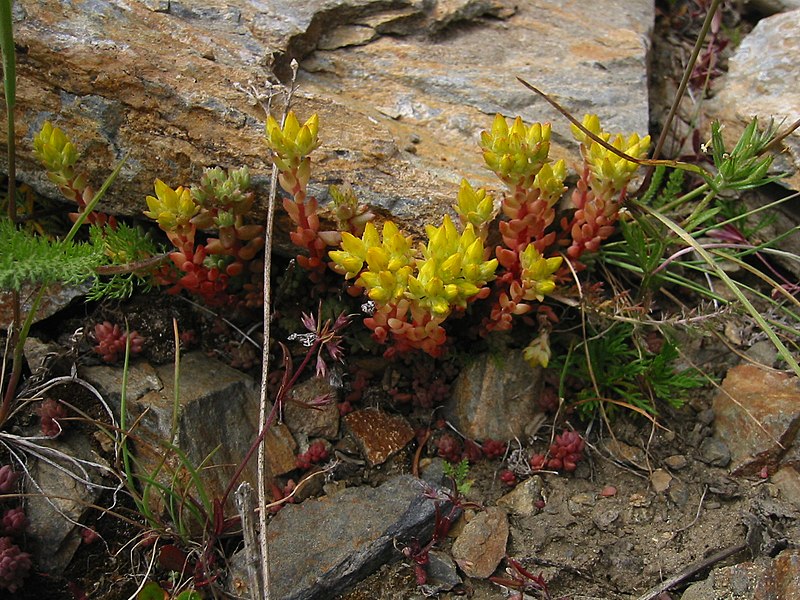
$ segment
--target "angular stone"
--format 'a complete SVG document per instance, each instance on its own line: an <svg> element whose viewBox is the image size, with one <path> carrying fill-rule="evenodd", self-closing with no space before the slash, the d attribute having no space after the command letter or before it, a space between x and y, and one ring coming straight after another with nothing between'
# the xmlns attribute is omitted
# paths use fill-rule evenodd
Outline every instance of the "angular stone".
<svg viewBox="0 0 800 600"><path fill-rule="evenodd" d="M709 437L704 439L700 445L700 460L710 465L723 468L728 466L731 461L731 453L727 445L720 439L713 437Z"/></svg>
<svg viewBox="0 0 800 600"><path fill-rule="evenodd" d="M800 0L751 0L750 6L762 13L767 15L771 15L776 13L789 11L791 10L800 9Z"/></svg>
<svg viewBox="0 0 800 600"><path fill-rule="evenodd" d="M498 507L488 507L468 522L454 543L452 550L453 557L461 569L468 577L487 578L493 574L505 555L509 529L505 510Z"/></svg>
<svg viewBox="0 0 800 600"><path fill-rule="evenodd" d="M377 409L367 408L350 413L344 417L345 424L362 451L364 457L371 466L382 464L391 456L405 447L414 437L414 430L401 415L391 415Z"/></svg>
<svg viewBox="0 0 800 600"><path fill-rule="evenodd" d="M88 506L97 502L103 492L103 488L115 482L107 478L111 471L110 466L93 451L91 443L84 436L65 434L56 440L40 440L34 443L42 447L41 453L47 460L33 459L34 452L27 450L29 461L28 467L30 476L25 483L28 496L25 501L25 510L30 523L27 531L25 549L33 554L37 569L55 575L61 574L68 565L81 542L80 529L74 523L79 522ZM98 466L89 469L84 462L85 473L75 464L73 460L88 461ZM53 460L57 465L48 463Z"/></svg>
<svg viewBox="0 0 800 600"><path fill-rule="evenodd" d="M684 468L688 465L688 461L685 455L678 454L666 457L663 462L666 467L673 470L680 470Z"/></svg>
<svg viewBox="0 0 800 600"><path fill-rule="evenodd" d="M459 577L455 563L449 555L443 552L433 550L429 552L429 561L426 566L426 570L428 578L425 584L421 588L425 597L431 597L443 592L451 590L457 585L462 584L462 579Z"/></svg>
<svg viewBox="0 0 800 600"><path fill-rule="evenodd" d="M668 490L673 479L671 475L666 471L662 469L657 469L650 474L650 482L654 491L658 494L666 492Z"/></svg>
<svg viewBox="0 0 800 600"><path fill-rule="evenodd" d="M79 372L82 377L96 387L105 400L117 409L118 415L121 401L122 385L122 368L118 366L101 366L80 367ZM161 390L164 386L154 367L144 360L134 360L129 363L126 392L127 402L135 402L147 393Z"/></svg>
<svg viewBox="0 0 800 600"><path fill-rule="evenodd" d="M330 498L312 499L296 505L287 505L270 521L269 532L272 597L284 600L308 600L333 597L369 574L382 564L402 556L398 550L415 538L425 544L431 535L435 513L434 503L424 495L424 484L412 476L401 475L376 488L365 487L349 488Z"/></svg>
<svg viewBox="0 0 800 600"><path fill-rule="evenodd" d="M48 286L39 304L33 323L36 323L53 315L65 308L75 299L85 295L89 289L89 285L75 286L65 286L60 283L55 283ZM0 329L7 330L13 320L12 299L12 292L7 290L0 290ZM38 287L23 284L20 294L22 319L24 320L32 305L33 300L38 292ZM0 163L5 159L0 158Z"/></svg>
<svg viewBox="0 0 800 600"><path fill-rule="evenodd" d="M511 351L500 357L485 354L477 357L460 373L453 386L452 396L445 406L445 413L459 431L469 438L480 440L491 439L507 441L524 435L526 426L543 412L536 401L542 389L542 370L533 368L523 359L521 351Z"/></svg>
<svg viewBox="0 0 800 600"><path fill-rule="evenodd" d="M732 460L731 471L738 475L754 475L766 466L774 471L786 452L795 443L800 425L800 388L797 378L781 373L764 370L749 364L735 367L728 372L721 389L713 401L716 417L714 425L714 435L729 447Z"/></svg>
<svg viewBox="0 0 800 600"><path fill-rule="evenodd" d="M182 356L180 365L179 418L177 423L176 444L185 454L193 467L210 464L215 467L201 469L200 476L209 498L221 497L237 467L258 434L258 394L251 378L201 353L193 352ZM136 400L130 399L128 424L141 417L133 433L136 456L145 470L153 469L164 456L163 443L169 442L172 424L174 396L174 366L169 364L156 367L155 372L163 385L160 390L148 392ZM295 469L295 442L285 425L274 425L266 436L268 477L279 475ZM244 472L243 479L256 486L256 458L253 457ZM180 462L175 454L167 452L168 468L182 471ZM228 503L228 510L233 510L232 494Z"/></svg>
<svg viewBox="0 0 800 600"><path fill-rule="evenodd" d="M340 416L337 404L338 390L325 379L314 377L293 387L289 393L289 401L284 404L284 423L294 434L303 434L309 437L320 437L332 440L338 436ZM315 401L324 397L329 397L329 401L320 406Z"/></svg>
<svg viewBox="0 0 800 600"><path fill-rule="evenodd" d="M641 448L628 444L617 439L611 439L606 442L605 446L611 455L618 460L623 461L640 468L644 468L646 464L646 457L644 452Z"/></svg>
<svg viewBox="0 0 800 600"><path fill-rule="evenodd" d="M18 48L17 121L17 174L37 189L60 197L34 158L30 141L46 118L68 131L82 156L80 167L91 175L96 189L123 154L129 157L104 205L107 211L140 216L157 177L174 186L196 182L203 167L250 166L262 211L267 196L269 167L263 141L263 111L236 88L265 81L273 69L285 82L292 58L301 62L294 108L301 118L320 113L322 146L316 151L312 182L352 181L359 197L418 233L426 223L439 224L444 210L450 210L461 176L501 191L503 186L485 170L475 142L478 131L489 128L495 113L520 114L528 121L554 121L555 158L568 154L574 164L578 156L566 121L514 79L520 75L550 93L580 118L584 111L597 112L609 130L644 133L648 130L647 57L655 9L651 0L600 0L590 3L483 1L359 0L163 2L156 0L120 4L113 0L92 0L91 10L66 11L58 0L15 2L15 30ZM411 135L420 135L415 154L404 150ZM393 119L373 109L378 106L392 108L400 118ZM310 190L325 201L325 184Z"/></svg>
<svg viewBox="0 0 800 600"><path fill-rule="evenodd" d="M773 116L778 123L785 118L784 127L800 118L800 92L795 83L800 77L800 65L796 59L800 52L800 10L792 10L760 20L755 27L742 41L730 59L728 72L720 83L720 92L706 105L710 117L717 118L726 126L725 137L729 144L735 141L743 129L753 116L759 116L759 124L766 125ZM789 177L779 180L781 184L796 190L800 189L800 132L794 131L775 151L774 172L790 172Z"/></svg>
<svg viewBox="0 0 800 600"><path fill-rule="evenodd" d="M534 475L517 485L514 489L497 500L497 505L506 508L511 512L520 516L530 516L537 513L540 509L537 507L537 503L542 502L543 481L539 475Z"/></svg>
<svg viewBox="0 0 800 600"><path fill-rule="evenodd" d="M793 504L796 509L800 510L800 473L793 467L786 466L778 470L770 479L773 484L777 487L780 492L781 498Z"/></svg>

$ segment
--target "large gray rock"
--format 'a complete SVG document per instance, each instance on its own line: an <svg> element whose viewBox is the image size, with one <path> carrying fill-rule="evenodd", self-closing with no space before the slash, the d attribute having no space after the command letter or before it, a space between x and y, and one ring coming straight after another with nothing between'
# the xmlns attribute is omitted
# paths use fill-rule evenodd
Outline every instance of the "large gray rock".
<svg viewBox="0 0 800 600"><path fill-rule="evenodd" d="M308 500L298 505L286 505L269 524L271 589L272 597L284 600L307 600L332 598L388 561L402 556L398 550L415 538L425 544L430 537L435 519L435 503L424 495L424 483L409 475L401 475L376 488L360 487L347 489L335 496ZM446 513L448 508L442 505L441 510Z"/></svg>
<svg viewBox="0 0 800 600"><path fill-rule="evenodd" d="M18 60L17 140L19 176L39 189L56 193L32 156L32 138L47 118L71 134L96 187L122 155L130 156L105 205L110 212L139 214L157 176L173 186L196 182L204 167L249 165L255 173L262 208L268 185L269 164L263 141L263 111L235 88L265 81L273 69L285 78L291 58L301 61L295 108L301 118L320 113L322 147L315 152L317 194L330 182L349 180L360 196L380 212L391 212L410 229L420 231L424 222L437 222L453 202L460 177L501 187L484 168L476 144L478 131L489 127L495 112L555 122L554 136L558 144L569 138L569 154L576 155L566 122L514 79L520 75L550 93L574 113L597 112L611 129L647 132L647 55L654 12L652 0L536 1L518 3L502 0L317 0L307 2L238 0L204 2L93 0L76 8L55 0L19 0L14 7Z"/></svg>

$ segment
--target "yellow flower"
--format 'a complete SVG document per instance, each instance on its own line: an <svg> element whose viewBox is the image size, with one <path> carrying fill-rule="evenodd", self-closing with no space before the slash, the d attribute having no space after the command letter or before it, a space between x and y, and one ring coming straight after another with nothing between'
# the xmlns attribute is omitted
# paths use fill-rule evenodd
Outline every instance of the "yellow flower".
<svg viewBox="0 0 800 600"><path fill-rule="evenodd" d="M423 250L423 259L418 262L418 271L416 275L408 277L408 292L410 297L417 301L418 305L437 317L446 317L455 306L465 307L468 299L477 294L485 283L494 277L494 272L498 264L496 259L489 261L483 261L484 248L482 240L477 236L472 224L468 224L463 233L459 234L449 217L445 216L441 227L427 226L429 243Z"/></svg>
<svg viewBox="0 0 800 600"><path fill-rule="evenodd" d="M462 179L455 208L465 225L469 223L479 230L487 225L492 218L493 209L494 207L492 198L486 192L485 188L474 189L466 179Z"/></svg>
<svg viewBox="0 0 800 600"><path fill-rule="evenodd" d="M544 301L544 296L553 292L556 286L554 278L554 274L562 264L562 257L558 256L544 259L533 244L529 244L520 255L520 262L522 266L521 278L524 290L523 299L528 300L536 299L540 302Z"/></svg>
<svg viewBox="0 0 800 600"><path fill-rule="evenodd" d="M365 288L369 297L377 303L382 304L401 298L406 290L407 279L412 270L412 253L411 238L403 236L395 224L387 220L383 226L382 235L378 233L373 223L367 222L361 239L347 232L342 232L341 250L329 251L330 258L349 279L358 276L356 284Z"/></svg>
<svg viewBox="0 0 800 600"><path fill-rule="evenodd" d="M155 189L156 197L147 196L146 200L149 210L144 212L146 216L157 221L161 229L167 232L180 232L191 227L190 220L200 212L200 206L196 204L192 198L190 190L180 186L174 190L159 179L155 179Z"/></svg>
<svg viewBox="0 0 800 600"><path fill-rule="evenodd" d="M46 120L39 133L34 139L34 151L37 157L49 172L71 178L71 170L78 158L77 150L60 128L54 126Z"/></svg>
<svg viewBox="0 0 800 600"><path fill-rule="evenodd" d="M590 184L595 195L605 198L611 198L617 196L628 185L639 165L620 156L592 139L573 125L572 130L574 136L582 145L582 152L585 160L593 176ZM610 145L631 157L639 159L646 157L650 144L650 135L640 138L635 132L626 139L619 133L611 140L611 134L603 131L596 115L586 115L582 123L584 127Z"/></svg>
<svg viewBox="0 0 800 600"><path fill-rule="evenodd" d="M561 197L567 188L563 183L566 176L566 162L562 159L552 165L548 164L543 165L541 169L537 174L534 180L534 187L540 190L540 197L546 201L551 208Z"/></svg>
<svg viewBox="0 0 800 600"><path fill-rule="evenodd" d="M482 131L480 143L486 165L510 186L530 185L534 177L548 160L551 130L549 124L534 123L527 127L518 116L510 128L502 115L497 113L490 132Z"/></svg>
<svg viewBox="0 0 800 600"><path fill-rule="evenodd" d="M301 127L294 112L290 111L287 115L283 127L270 115L267 120L266 129L266 139L268 147L273 151L275 163L282 172L298 166L304 157L311 153L318 145L318 133L319 121L318 114L313 114Z"/></svg>

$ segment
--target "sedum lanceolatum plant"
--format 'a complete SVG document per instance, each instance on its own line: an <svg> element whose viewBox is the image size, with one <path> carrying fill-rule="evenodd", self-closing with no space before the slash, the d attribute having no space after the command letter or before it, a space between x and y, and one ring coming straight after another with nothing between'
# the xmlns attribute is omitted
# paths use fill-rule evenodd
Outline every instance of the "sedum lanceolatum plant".
<svg viewBox="0 0 800 600"><path fill-rule="evenodd" d="M340 230L359 236L373 216L364 205L359 204L352 190L347 186L340 188L331 185L330 193L334 203L339 231L320 231L319 205L316 197L308 195L307 190L311 172L311 159L309 155L318 145L318 115L313 115L301 126L294 112L289 111L282 127L272 116L268 117L266 128L266 143L279 174L278 180L281 187L289 196L283 199L283 206L295 226L295 230L290 233L292 243L305 251L297 256L297 263L308 271L310 279L315 283L319 283L328 266L327 254L328 248L338 246L341 241Z"/></svg>
<svg viewBox="0 0 800 600"><path fill-rule="evenodd" d="M308 155L317 145L318 119L314 115L302 127L291 112L282 129L272 117L267 123L267 137L283 190L290 194L283 204L296 226L291 240L306 251L298 260L318 279L324 270L326 248L338 244L340 248L328 252L331 268L355 283L350 290L363 290L371 302L372 313L365 320L375 340L388 346L387 355L417 349L436 357L443 353L447 337L443 322L452 315L464 313L472 302L487 299L491 307L481 326L482 333L511 329L514 317L536 311L546 297L569 278L569 271L584 269L580 259L587 252L596 252L603 241L612 235L637 164L622 158L576 127L572 131L581 145L583 169L568 210L559 215L557 207L565 191L566 163L549 159L550 125L537 123L525 125L520 117L511 122L497 114L490 131L482 132L480 143L486 164L509 189L500 203L502 217L498 225L502 244L493 249L486 244L494 218L494 201L484 188L474 189L466 180L462 181L454 207L461 224L460 231L447 215L439 227L426 225L427 243L418 247L390 221L385 222L380 233L348 189L346 206L338 189L332 192L338 214L349 215L350 220L338 218L340 232L320 232L317 201L306 194L311 162ZM637 159L646 156L650 137L612 135L603 131L596 115L586 115L582 127L615 148ZM547 318L540 318L540 332L524 353L531 363L546 366L550 357Z"/></svg>
<svg viewBox="0 0 800 600"><path fill-rule="evenodd" d="M329 252L335 268L349 279L356 278L356 284L364 289L373 304L372 313L364 322L373 332L374 339L380 343L391 345L386 355L418 348L433 356L440 356L447 337L442 324L453 311L463 311L472 300L486 296L490 291L485 285L494 278L497 260L485 260L483 241L470 222L460 234L447 215L440 227L427 226L428 244L418 251L413 247L411 238L403 235L392 221L384 222L382 234L369 222L361 238L346 232L342 234L342 250Z"/></svg>
<svg viewBox="0 0 800 600"><path fill-rule="evenodd" d="M95 192L93 188L89 183L87 174L82 172L76 172L75 166L79 158L78 150L61 129L46 121L34 139L34 153L45 168L48 178L56 185L64 196L78 205L78 212L69 215L73 223L77 218L80 212L84 212L88 203L93 199ZM86 221L91 224L101 226L107 225L115 229L117 225L115 217L92 211L86 217Z"/></svg>
<svg viewBox="0 0 800 600"><path fill-rule="evenodd" d="M258 259L264 246L264 226L249 222L247 217L256 197L250 189L250 176L247 167L226 172L219 168L206 170L199 184L190 188L180 186L174 189L160 180L155 181L155 196L146 197L148 209L144 214L157 222L175 248L169 255L171 263L159 271L157 278L159 283L170 286L169 292L176 293L182 290L198 295L211 307L242 302L251 307L261 303L261 264ZM208 230L216 231L216 235L202 233Z"/></svg>

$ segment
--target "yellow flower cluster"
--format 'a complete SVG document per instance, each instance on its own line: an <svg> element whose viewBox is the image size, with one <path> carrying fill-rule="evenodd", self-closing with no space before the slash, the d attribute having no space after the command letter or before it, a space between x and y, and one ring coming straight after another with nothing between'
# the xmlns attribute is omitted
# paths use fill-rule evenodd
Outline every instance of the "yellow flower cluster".
<svg viewBox="0 0 800 600"><path fill-rule="evenodd" d="M552 293L556 287L554 275L561 265L563 260L561 256L545 258L540 254L533 244L529 244L520 255L520 263L522 267L521 279L524 291L523 299L543 301L545 295Z"/></svg>
<svg viewBox="0 0 800 600"><path fill-rule="evenodd" d="M78 157L77 150L61 129L53 126L50 122L46 121L39 133L34 139L34 151L36 156L44 165L51 180L58 185L64 185L69 184L74 176L73 169ZM81 187L80 183L86 184L79 181L77 187Z"/></svg>
<svg viewBox="0 0 800 600"><path fill-rule="evenodd" d="M488 196L484 188L474 189L466 179L462 179L457 198L457 203L454 207L464 224L470 224L478 231L482 231L486 227L493 217L494 204L491 196Z"/></svg>
<svg viewBox="0 0 800 600"><path fill-rule="evenodd" d="M423 252L423 259L417 262L418 272L416 276L408 276L408 294L433 315L441 317L448 315L453 307L466 307L467 300L480 292L480 288L493 278L498 264L497 258L484 262L484 249L483 242L476 234L472 223L466 226L460 235L449 217L445 216L441 227L426 226L429 242Z"/></svg>
<svg viewBox="0 0 800 600"><path fill-rule="evenodd" d="M382 237L372 223L367 223L364 233L360 239L346 232L342 232L342 250L329 252L329 256L348 279L358 276L356 284L365 288L369 297L379 305L385 305L406 298L436 317L446 317L454 307L465 307L468 299L479 293L482 286L494 277L497 260L484 261L484 246L470 223L460 235L448 216L440 227L427 226L429 242L422 250L422 258L415 259L410 237L404 237L391 221L384 222Z"/></svg>
<svg viewBox="0 0 800 600"><path fill-rule="evenodd" d="M577 127L573 125L572 130L574 136L582 145L583 156L593 175L592 189L596 195L608 198L618 194L627 186L637 168L638 164L621 157L589 137ZM597 115L586 115L583 120L582 125L596 136L627 155L639 159L644 158L648 152L651 140L649 135L641 138L635 132L626 139L619 133L611 140L611 134L602 130Z"/></svg>
<svg viewBox="0 0 800 600"><path fill-rule="evenodd" d="M395 224L390 221L385 221L381 236L371 222L367 223L361 239L347 232L342 232L341 250L328 252L330 257L348 279L359 276L355 284L366 288L369 298L380 304L385 304L402 297L406 289L407 279L413 270L412 243L411 237L403 236ZM362 271L366 262L366 270Z"/></svg>
<svg viewBox="0 0 800 600"><path fill-rule="evenodd" d="M529 185L542 167L547 162L550 145L551 128L549 124L534 123L527 127L520 117L516 118L510 128L503 115L497 114L495 118L490 132L482 131L480 144L483 150L484 159L488 167L494 172L509 186Z"/></svg>
<svg viewBox="0 0 800 600"><path fill-rule="evenodd" d="M565 161L562 159L553 164L544 164L537 174L534 180L533 187L539 190L539 198L544 199L549 207L553 207L563 194L566 188L563 183L567 173Z"/></svg>
<svg viewBox="0 0 800 600"><path fill-rule="evenodd" d="M274 160L280 171L286 171L298 165L302 159L312 152L318 145L318 135L319 119L317 114L312 115L301 127L294 112L290 111L287 115L283 127L270 115L267 120L266 129L267 146L275 153Z"/></svg>
<svg viewBox="0 0 800 600"><path fill-rule="evenodd" d="M159 179L155 179L155 189L156 197L147 196L146 200L149 210L143 212L146 216L157 221L162 230L167 232L182 233L191 229L191 219L200 212L200 206L194 202L190 190L181 186L174 190Z"/></svg>

